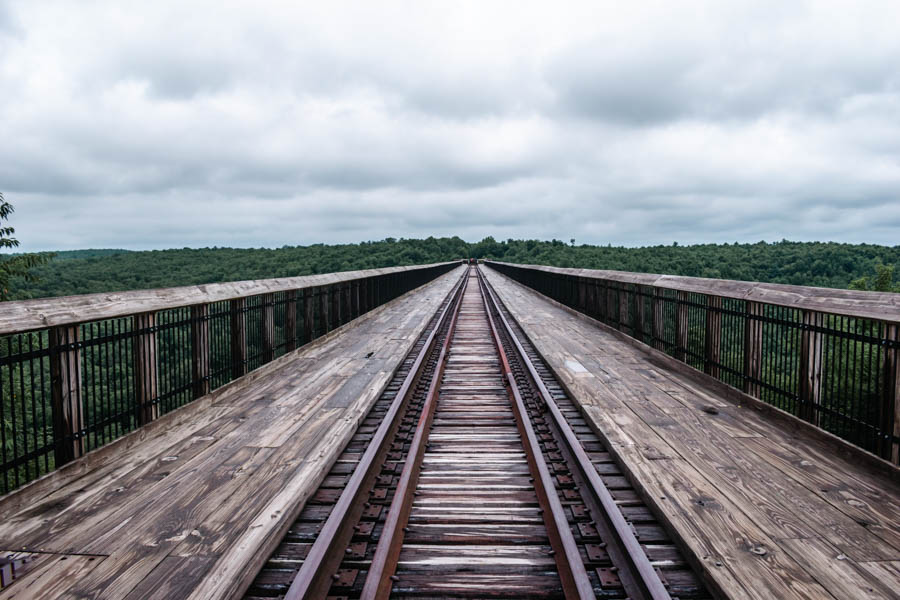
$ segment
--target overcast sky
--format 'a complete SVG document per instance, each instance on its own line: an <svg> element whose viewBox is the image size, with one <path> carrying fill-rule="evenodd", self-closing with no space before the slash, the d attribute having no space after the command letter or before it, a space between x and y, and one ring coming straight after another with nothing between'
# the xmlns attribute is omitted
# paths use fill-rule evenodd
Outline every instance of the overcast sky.
<svg viewBox="0 0 900 600"><path fill-rule="evenodd" d="M24 250L100 247L269 246L434 236L559 239L630 245L793 239L900 244L900 2L826 1L505 3L247 2L0 0L0 189L17 208L12 221Z"/></svg>

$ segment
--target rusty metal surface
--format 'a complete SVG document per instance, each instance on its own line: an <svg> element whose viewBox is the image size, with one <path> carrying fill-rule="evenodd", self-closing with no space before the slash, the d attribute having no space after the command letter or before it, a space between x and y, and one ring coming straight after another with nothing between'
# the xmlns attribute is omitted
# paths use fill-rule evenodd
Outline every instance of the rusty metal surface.
<svg viewBox="0 0 900 600"><path fill-rule="evenodd" d="M623 565L623 570L614 573L633 599L642 598L657 600L669 600L671 597L654 569L637 539L634 532L625 519L610 492L604 484L574 432L565 419L552 395L545 385L506 317L498 311L498 318L518 353L517 357L526 367L567 447L566 451L572 456L572 463L579 469L581 478L587 483L593 496L592 501L594 512L601 516L602 522L595 522L600 534L607 540L607 550L616 562ZM492 303L497 304L497 299L485 281L484 288Z"/></svg>

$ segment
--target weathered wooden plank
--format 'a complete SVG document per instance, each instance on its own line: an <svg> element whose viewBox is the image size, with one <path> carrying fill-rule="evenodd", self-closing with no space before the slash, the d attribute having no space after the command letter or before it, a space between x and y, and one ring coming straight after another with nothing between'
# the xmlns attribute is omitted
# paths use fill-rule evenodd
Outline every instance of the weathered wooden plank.
<svg viewBox="0 0 900 600"><path fill-rule="evenodd" d="M41 566L15 582L12 586L0 590L0 600L21 600L65 598L71 582L85 576L104 563L105 557L101 556L81 556L53 555L49 560L45 560Z"/></svg>
<svg viewBox="0 0 900 600"><path fill-rule="evenodd" d="M817 537L800 539L783 539L778 542L789 551L794 559L802 565L807 571L816 573L818 581L837 599L854 600L860 598L889 600L898 598L900 591L895 585L897 574L893 577L880 578L876 577L825 540Z"/></svg>
<svg viewBox="0 0 900 600"><path fill-rule="evenodd" d="M182 306L223 301L238 298L293 289L301 289L381 275L387 275L453 264L449 263L437 263L433 265L417 265L274 279L243 281L215 284L96 294L7 302L0 304L0 335L64 325L131 315L143 312L153 312Z"/></svg>
<svg viewBox="0 0 900 600"><path fill-rule="evenodd" d="M185 597L200 587L196 597L215 598L234 594L243 576L256 570L244 561L265 560L267 543L278 538L279 527L292 521L291 511L298 511L347 440L458 275L451 273L416 292L375 310L298 351L279 358L186 407L169 413L142 429L72 463L71 470L81 466L80 476L49 475L0 500L0 540L14 547L71 548L78 552L102 550L109 555L103 568L67 579L61 597ZM201 570L195 562L209 559Z"/></svg>
<svg viewBox="0 0 900 600"><path fill-rule="evenodd" d="M161 561L125 598L129 600L171 600L184 597L188 594L199 578L200 580L214 561L214 557L208 556L192 556L188 557L168 556Z"/></svg>
<svg viewBox="0 0 900 600"><path fill-rule="evenodd" d="M570 269L537 265L521 265L497 261L485 261L489 265L493 262L498 264L558 274L576 275L582 277L603 279L625 283L635 283L662 288L772 304L802 309L895 322L900 322L900 297L890 292L874 292L727 280L588 269Z"/></svg>
<svg viewBox="0 0 900 600"><path fill-rule="evenodd" d="M740 407L697 382L710 379L701 374L689 380L679 371L665 370L674 360L646 362L652 351L606 327L551 303L489 269L488 278L567 390L581 402L586 420L592 424L642 490L642 496L668 519L695 562L705 566L712 584L730 597L795 597L806 598L829 597L827 560L798 560L783 539L820 538L854 561L892 560L900 555L900 492L895 482L830 449L817 436L801 437L807 429L788 428L783 420L769 421L764 413ZM847 585L865 585L872 574L848 581ZM886 579L891 586L900 586L900 573Z"/></svg>

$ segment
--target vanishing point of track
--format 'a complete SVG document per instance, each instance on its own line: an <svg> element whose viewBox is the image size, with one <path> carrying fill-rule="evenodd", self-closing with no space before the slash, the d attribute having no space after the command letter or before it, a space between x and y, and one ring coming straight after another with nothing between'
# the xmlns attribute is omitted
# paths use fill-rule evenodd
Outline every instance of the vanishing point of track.
<svg viewBox="0 0 900 600"><path fill-rule="evenodd" d="M707 598L711 596L660 522L650 512L595 434L476 268L470 267L435 315L320 486L255 579L244 598L260 598L608 598L625 599Z"/></svg>

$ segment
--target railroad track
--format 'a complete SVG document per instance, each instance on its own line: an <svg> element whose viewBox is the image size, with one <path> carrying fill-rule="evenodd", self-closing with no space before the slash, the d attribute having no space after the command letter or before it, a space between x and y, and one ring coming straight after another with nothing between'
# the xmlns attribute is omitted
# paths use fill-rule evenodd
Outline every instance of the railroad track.
<svg viewBox="0 0 900 600"><path fill-rule="evenodd" d="M623 599L710 598L709 593L641 499L475 267L470 267L428 326L337 462L253 582L245 598L467 598L618 598Z"/></svg>

